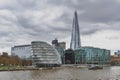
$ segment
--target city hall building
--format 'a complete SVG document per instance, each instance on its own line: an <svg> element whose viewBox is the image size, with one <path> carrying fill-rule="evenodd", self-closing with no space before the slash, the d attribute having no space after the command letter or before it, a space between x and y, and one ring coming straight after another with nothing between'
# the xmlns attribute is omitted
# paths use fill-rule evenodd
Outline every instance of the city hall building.
<svg viewBox="0 0 120 80"><path fill-rule="evenodd" d="M47 43L46 42L38 41L34 41L32 42L31 43L32 47L33 59L33 66L40 67L45 67L60 66L61 64L61 59L60 55L56 49Z"/></svg>

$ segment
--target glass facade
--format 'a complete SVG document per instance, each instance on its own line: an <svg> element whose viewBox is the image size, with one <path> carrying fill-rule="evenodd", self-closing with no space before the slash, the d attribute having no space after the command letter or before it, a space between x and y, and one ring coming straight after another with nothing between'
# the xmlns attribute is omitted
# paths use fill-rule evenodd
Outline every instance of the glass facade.
<svg viewBox="0 0 120 80"><path fill-rule="evenodd" d="M73 21L72 29L71 40L70 47L73 51L74 50L81 47L81 42L80 38L79 25L78 20L77 11L75 11Z"/></svg>
<svg viewBox="0 0 120 80"><path fill-rule="evenodd" d="M75 52L75 63L78 64L84 64L86 61L85 57L86 55L83 49L77 49L73 52Z"/></svg>
<svg viewBox="0 0 120 80"><path fill-rule="evenodd" d="M68 49L66 50L64 56L65 54L65 64L75 64L75 58L74 51L72 49Z"/></svg>
<svg viewBox="0 0 120 80"><path fill-rule="evenodd" d="M66 43L64 42L58 42L57 38L54 40L52 40L52 46L57 50L61 57L62 63L63 65L64 63L64 52L66 48Z"/></svg>
<svg viewBox="0 0 120 80"><path fill-rule="evenodd" d="M61 57L62 63L63 65L64 63L64 49L62 47L56 46L55 49L57 50Z"/></svg>
<svg viewBox="0 0 120 80"><path fill-rule="evenodd" d="M31 45L17 45L19 46L15 46L11 48L11 55L13 56L17 56L21 58L22 59L31 59L31 54L32 56L31 49Z"/></svg>
<svg viewBox="0 0 120 80"><path fill-rule="evenodd" d="M61 60L60 55L57 51L57 50L47 43L45 42L37 41L35 41L31 43L32 45L33 60L33 65L40 67L44 67L47 66L45 67L53 66L57 66L61 64Z"/></svg>
<svg viewBox="0 0 120 80"><path fill-rule="evenodd" d="M75 59L76 63L81 63L86 64L84 63L89 64L109 64L110 62L110 50L103 49L91 47L82 47L82 48L75 50Z"/></svg>

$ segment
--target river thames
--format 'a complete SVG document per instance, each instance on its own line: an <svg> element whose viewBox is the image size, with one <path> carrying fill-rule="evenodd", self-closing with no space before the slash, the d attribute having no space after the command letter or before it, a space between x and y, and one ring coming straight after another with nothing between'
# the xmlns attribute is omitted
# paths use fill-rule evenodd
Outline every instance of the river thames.
<svg viewBox="0 0 120 80"><path fill-rule="evenodd" d="M6 71L0 72L0 80L120 80L120 67L118 66L114 66L110 67L104 67L103 70L89 70L86 68L69 68L65 67L67 68L57 69L45 70L41 70L25 71Z"/></svg>

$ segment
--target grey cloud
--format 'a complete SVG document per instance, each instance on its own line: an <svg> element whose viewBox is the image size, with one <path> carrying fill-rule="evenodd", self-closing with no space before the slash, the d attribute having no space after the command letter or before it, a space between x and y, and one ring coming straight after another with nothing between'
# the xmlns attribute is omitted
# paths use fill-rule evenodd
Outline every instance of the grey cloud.
<svg viewBox="0 0 120 80"><path fill-rule="evenodd" d="M84 11L84 12L83 14L79 14L79 20L85 22L96 22L94 23L99 22L112 22L120 19L119 13L120 9L119 6L120 8L120 3L119 3L115 0L97 0L91 1L93 0L89 1L91 0L61 0L60 2L55 0L51 1L48 1L54 4L53 5L67 6L68 7L73 10L73 11L77 9L78 11L81 10L79 11Z"/></svg>
<svg viewBox="0 0 120 80"><path fill-rule="evenodd" d="M103 30L110 30L108 29L115 30L120 30L120 29L117 25L116 22L119 22L120 18L119 12L120 10L120 3L116 0L112 1L114 0L90 0L92 1L88 0L63 0L59 1L61 2L53 0L48 2L52 3L51 4L60 6L64 6L68 7L68 9L72 12L70 13L66 13L68 14L64 13L59 19L56 20L58 21L62 21L70 26L72 26L72 21L71 16L73 19L73 14L74 10L78 9L78 12L82 12L81 11L84 13L78 13L79 21L80 28L82 36L83 35L88 35L93 34L98 31ZM97 24L98 22L98 25L99 26L95 26L91 27L89 25L93 24ZM107 25L101 26L103 25L99 25L99 23L102 23ZM85 25L81 25L81 23L86 23ZM86 28L85 27L89 29L87 30L83 29ZM64 26L67 28L69 26ZM72 1L77 1L75 2Z"/></svg>
<svg viewBox="0 0 120 80"><path fill-rule="evenodd" d="M85 30L81 31L81 34L84 35L89 35L93 34L99 30L97 29L92 29L90 30Z"/></svg>
<svg viewBox="0 0 120 80"><path fill-rule="evenodd" d="M83 23L79 24L80 28L80 31L81 35L90 35L96 33L97 31L102 29L99 25L93 24L84 23L82 24Z"/></svg>
<svg viewBox="0 0 120 80"><path fill-rule="evenodd" d="M37 40L44 40L49 41L55 38L55 37L59 37L60 39L68 37L71 35L72 21L73 21L74 11L77 10L78 12L80 31L80 32L82 36L95 34L97 32L103 30L115 30L119 31L120 29L120 14L120 3L115 0L58 0L43 0L45 1L37 0L16 0L16 2L12 4L0 6L0 11L5 10L6 10L4 15L0 15L0 26L2 30L1 32L0 30L0 35L1 39L3 39L5 44L0 43L0 45L4 45L9 46L14 44L15 43L17 44L21 42L21 44L27 42L28 39L28 41ZM5 43L10 42L7 44Z"/></svg>
<svg viewBox="0 0 120 80"><path fill-rule="evenodd" d="M34 23L32 23L32 19L29 19L29 18L27 19L27 18L25 18L24 16L21 16L18 18L18 22L20 24L20 26L24 28L24 31L29 34L30 33L30 34L37 34L38 33L39 34L39 33L45 32L45 30L43 29L43 27L40 26L43 26L43 25L40 24L34 24ZM44 26L45 27L45 26Z"/></svg>
<svg viewBox="0 0 120 80"><path fill-rule="evenodd" d="M52 30L56 32L70 32L71 29L70 28L66 28L56 27L51 27Z"/></svg>
<svg viewBox="0 0 120 80"><path fill-rule="evenodd" d="M34 0L18 0L18 4L19 3L26 8L30 8L35 6L36 5L36 1Z"/></svg>
<svg viewBox="0 0 120 80"><path fill-rule="evenodd" d="M113 40L115 40L120 39L120 37L114 36L112 37L106 37L106 39Z"/></svg>
<svg viewBox="0 0 120 80"><path fill-rule="evenodd" d="M119 9L120 5L120 4L117 3L113 1L102 1L94 3L90 5L88 5L87 8L86 6L84 10L86 11L81 15L79 17L81 21L96 22L104 22L102 23L107 22L113 22L119 19L120 18L119 14L120 8Z"/></svg>

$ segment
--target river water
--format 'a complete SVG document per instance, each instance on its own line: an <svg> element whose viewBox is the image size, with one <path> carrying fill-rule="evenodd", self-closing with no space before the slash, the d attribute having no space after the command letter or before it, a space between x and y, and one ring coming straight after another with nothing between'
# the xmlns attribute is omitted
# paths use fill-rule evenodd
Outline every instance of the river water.
<svg viewBox="0 0 120 80"><path fill-rule="evenodd" d="M61 69L47 70L41 70L25 71L10 71L0 72L0 80L120 80L120 67L118 66L114 66L112 67L104 67L104 69L102 70L89 70L86 68L65 68Z"/></svg>

